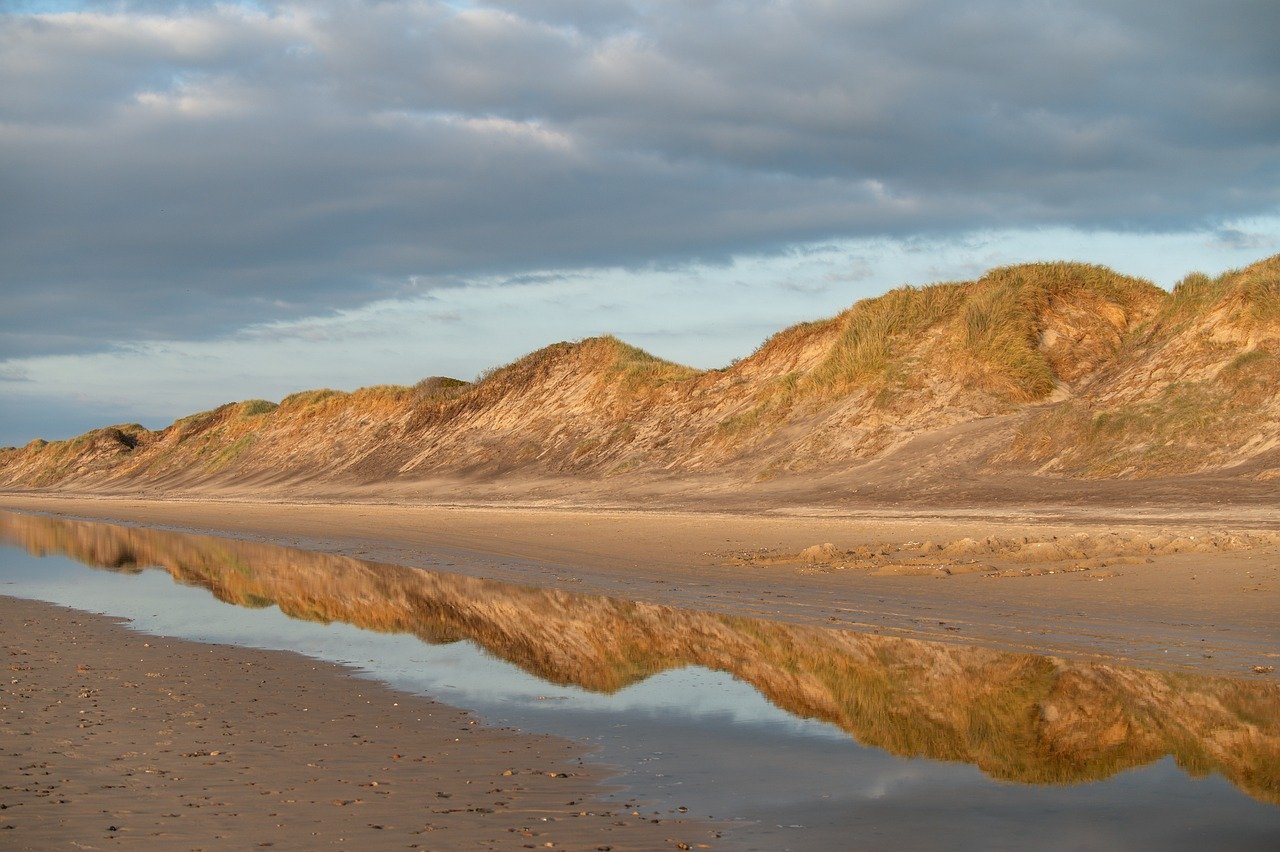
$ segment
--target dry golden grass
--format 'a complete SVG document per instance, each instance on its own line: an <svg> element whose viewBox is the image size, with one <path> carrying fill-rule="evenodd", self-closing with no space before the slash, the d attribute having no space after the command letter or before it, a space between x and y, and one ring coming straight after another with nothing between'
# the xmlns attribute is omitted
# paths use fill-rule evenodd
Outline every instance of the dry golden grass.
<svg viewBox="0 0 1280 852"><path fill-rule="evenodd" d="M620 377L624 385L631 389L648 388L691 379L700 375L701 371L657 357L639 348L626 343L610 335L590 341L603 349L603 357L608 358L611 354L613 359L608 368L610 374Z"/></svg>
<svg viewBox="0 0 1280 852"><path fill-rule="evenodd" d="M1039 342L1055 300L1095 300L1116 306L1125 316L1157 291L1151 283L1118 274L1104 267L1077 263L1036 263L996 269L975 282L938 284L923 288L905 287L859 303L836 319L842 330L827 359L805 379L806 391L822 394L841 393L852 387L873 388L921 380L921 371L934 376L950 376L1019 402L1040 399L1053 391L1058 379Z"/></svg>
<svg viewBox="0 0 1280 852"><path fill-rule="evenodd" d="M445 400L454 398L470 386L470 383L454 378L442 376L433 376L422 379L412 387L418 400Z"/></svg>
<svg viewBox="0 0 1280 852"><path fill-rule="evenodd" d="M1192 273L1177 284L1161 308L1156 325L1160 327L1182 328L1218 307L1226 309L1235 320L1248 324L1265 325L1280 323L1280 254L1241 269L1229 271L1215 278L1199 273Z"/></svg>
<svg viewBox="0 0 1280 852"><path fill-rule="evenodd" d="M861 301L836 319L841 324L841 332L827 359L807 377L806 388L840 390L852 385L864 385L887 379L893 367L902 368L901 360L925 332L954 315L964 301L964 284L940 284L924 288L904 287L874 299Z"/></svg>
<svg viewBox="0 0 1280 852"><path fill-rule="evenodd" d="M504 390L513 388L522 389L535 382L557 367L571 363L575 368L599 373L608 380L617 381L628 390L641 390L697 377L701 371L665 360L609 335L581 340L575 343L561 342L547 346L506 365L486 371L477 378L475 387L491 390L500 386Z"/></svg>

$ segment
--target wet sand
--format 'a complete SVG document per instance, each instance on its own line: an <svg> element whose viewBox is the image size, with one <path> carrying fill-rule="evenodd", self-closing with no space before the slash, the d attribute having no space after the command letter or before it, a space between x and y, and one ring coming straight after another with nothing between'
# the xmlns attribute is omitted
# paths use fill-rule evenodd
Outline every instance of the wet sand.
<svg viewBox="0 0 1280 852"><path fill-rule="evenodd" d="M481 726L463 711L354 677L349 670L293 654L187 642L138 634L111 618L0 596L0 643L7 668L0 728L0 846L13 849L84 848L198 849L203 848L643 849L719 847L714 827L600 801L606 769L583 761L582 747L567 740Z"/></svg>
<svg viewBox="0 0 1280 852"><path fill-rule="evenodd" d="M794 509L785 514L630 510L560 506L462 506L308 502L296 503L206 499L144 500L130 498L0 495L0 507L178 528L273 542L389 563L726 613L1091 660L1102 659L1144 667L1188 669L1240 676L1277 663L1280 634L1274 607L1280 587L1280 551L1275 547L1204 553L1180 553L1087 572L1042 571L1031 576L883 576L795 564L733 564L735 555L766 550L793 552L829 541L842 548L870 542L953 541L966 537L1101 534L1155 535L1164 531L1195 536L1209 530L1277 531L1280 523L1274 510L1146 509L1100 515L1080 508L1051 508L857 513Z"/></svg>

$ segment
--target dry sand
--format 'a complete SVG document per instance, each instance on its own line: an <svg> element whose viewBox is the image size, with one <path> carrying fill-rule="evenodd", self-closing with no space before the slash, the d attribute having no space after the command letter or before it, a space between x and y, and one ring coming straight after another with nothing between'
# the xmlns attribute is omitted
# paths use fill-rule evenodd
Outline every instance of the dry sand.
<svg viewBox="0 0 1280 852"><path fill-rule="evenodd" d="M515 506L455 506L94 498L3 495L1 507L219 533L406 565L706 610L1090 659L1103 659L1150 668L1182 668L1236 675L1277 662L1280 638L1277 602L1280 589L1280 548L1274 545L1120 558L1088 570L1071 570L1082 562L1007 564L1002 577L986 572L898 576L846 566L769 559L828 542L841 550L879 542L942 543L999 536L1033 538L1124 535L1132 539L1199 538L1223 531L1267 537L1280 530L1275 511L1263 508L1224 515L1211 510L1150 511L1107 517L1076 509L969 513L955 510L893 514L801 512L751 514Z"/></svg>
<svg viewBox="0 0 1280 852"><path fill-rule="evenodd" d="M157 638L130 631L114 619L0 596L0 639L7 668L0 732L0 847L18 849L82 848L153 849L235 848L620 849L699 848L716 842L714 827L601 802L603 767L582 763L582 747L566 740L480 726L463 711L352 677L344 668L296 655Z"/></svg>

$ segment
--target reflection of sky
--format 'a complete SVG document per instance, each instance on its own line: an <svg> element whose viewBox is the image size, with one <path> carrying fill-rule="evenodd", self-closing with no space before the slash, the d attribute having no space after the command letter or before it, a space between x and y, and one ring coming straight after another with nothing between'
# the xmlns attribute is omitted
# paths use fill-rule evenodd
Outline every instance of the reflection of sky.
<svg viewBox="0 0 1280 852"><path fill-rule="evenodd" d="M971 765L898 758L877 749L862 747L831 725L792 716L770 705L754 688L723 673L695 667L664 672L609 696L550 684L491 656L468 641L433 647L409 636L372 633L343 624L324 625L290 619L274 607L254 611L221 603L203 589L178 585L160 570L131 575L89 569L63 557L35 558L11 547L0 547L0 592L128 618L137 630L182 638L291 651L359 667L366 676L471 710L488 722L574 737L598 747L593 757L624 768L623 782L654 809L688 806L692 815L749 821L746 845L766 848L830 848L854 845L901 849L983 848L1098 849L1280 849L1280 810L1251 800L1220 777L1191 780L1169 758L1095 784L1035 787L992 781Z"/></svg>

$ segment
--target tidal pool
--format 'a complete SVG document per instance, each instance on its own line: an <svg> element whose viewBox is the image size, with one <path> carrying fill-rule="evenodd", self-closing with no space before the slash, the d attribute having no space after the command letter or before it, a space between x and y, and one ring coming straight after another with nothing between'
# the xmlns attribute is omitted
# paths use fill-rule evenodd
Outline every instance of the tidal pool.
<svg viewBox="0 0 1280 852"><path fill-rule="evenodd" d="M354 666L364 676L466 708L488 722L575 738L595 746L592 758L617 766L625 789L617 797L663 813L686 806L690 814L727 821L727 841L745 848L1280 849L1280 685L1270 678L1239 679L1154 671L786 624L387 565L251 542L0 511L0 592L131 619L136 630L193 640L287 650Z"/></svg>

